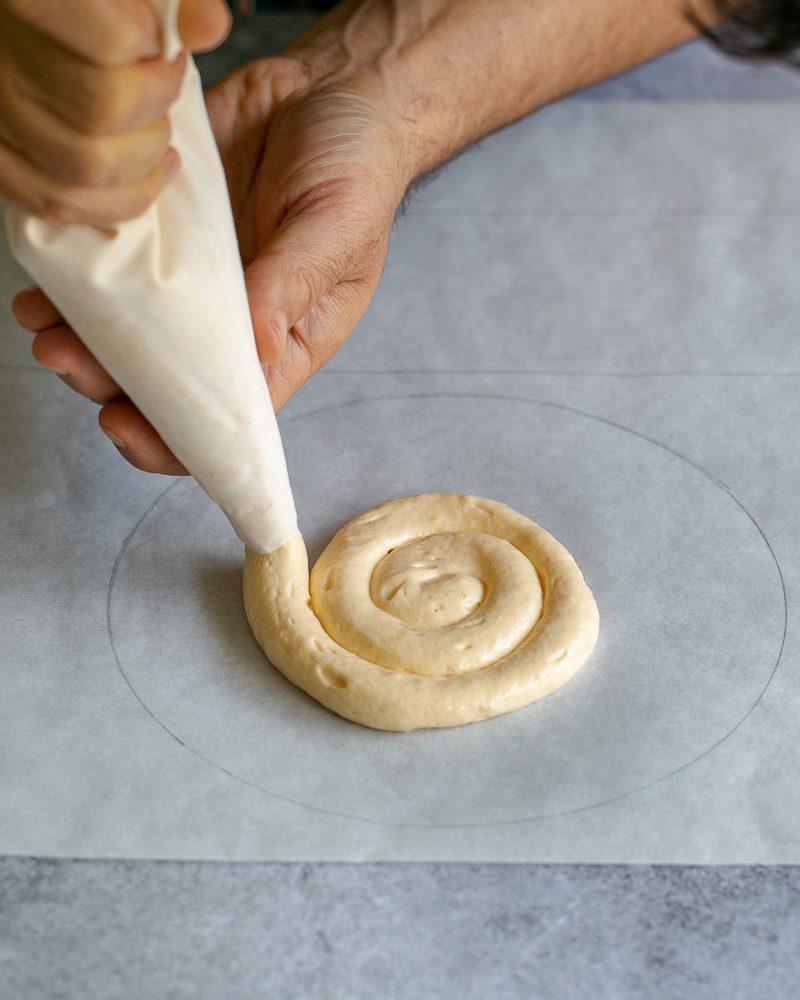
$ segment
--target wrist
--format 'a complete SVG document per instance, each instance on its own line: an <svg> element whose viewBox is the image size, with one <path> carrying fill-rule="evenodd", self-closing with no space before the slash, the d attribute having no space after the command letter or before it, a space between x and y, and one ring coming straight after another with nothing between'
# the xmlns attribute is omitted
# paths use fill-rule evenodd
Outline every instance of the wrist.
<svg viewBox="0 0 800 1000"><path fill-rule="evenodd" d="M389 2L358 4L341 4L286 49L283 55L298 62L309 90L339 90L362 96L385 124L399 190L398 203L413 180L445 160L471 139L461 140L456 117L440 113L442 103L438 82L426 69L427 52L422 57L408 52L417 35L406 27L401 31L394 22Z"/></svg>
<svg viewBox="0 0 800 1000"><path fill-rule="evenodd" d="M564 95L684 41L694 33L678 5L658 3L631 4L631 0L503 0L344 0L287 50L302 59L312 76L378 92L397 132L400 165L407 182L433 168L470 143Z"/></svg>

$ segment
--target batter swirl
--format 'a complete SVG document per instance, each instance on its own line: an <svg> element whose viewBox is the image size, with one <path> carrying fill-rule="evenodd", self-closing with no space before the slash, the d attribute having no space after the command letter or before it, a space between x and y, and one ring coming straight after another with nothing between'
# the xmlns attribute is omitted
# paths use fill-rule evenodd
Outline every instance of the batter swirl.
<svg viewBox="0 0 800 1000"><path fill-rule="evenodd" d="M563 546L539 526L500 503L467 495L424 494L388 502L354 519L337 533L309 574L305 546L299 532L277 551L265 554L247 551L244 578L245 610L254 635L270 660L287 678L333 712L363 725L393 731L458 725L509 712L541 698L569 680L592 652L598 635L598 607L575 562Z"/></svg>

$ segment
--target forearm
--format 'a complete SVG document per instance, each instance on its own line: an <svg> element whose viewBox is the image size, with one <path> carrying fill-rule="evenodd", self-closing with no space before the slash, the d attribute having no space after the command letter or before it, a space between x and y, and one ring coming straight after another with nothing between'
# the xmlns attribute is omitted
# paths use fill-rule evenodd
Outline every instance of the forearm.
<svg viewBox="0 0 800 1000"><path fill-rule="evenodd" d="M345 0L292 46L288 54L299 54L317 76L343 80L370 75L387 93L404 124L406 169L408 180L436 166L464 146L559 97L636 64L691 37L694 31L683 16L681 0Z"/></svg>

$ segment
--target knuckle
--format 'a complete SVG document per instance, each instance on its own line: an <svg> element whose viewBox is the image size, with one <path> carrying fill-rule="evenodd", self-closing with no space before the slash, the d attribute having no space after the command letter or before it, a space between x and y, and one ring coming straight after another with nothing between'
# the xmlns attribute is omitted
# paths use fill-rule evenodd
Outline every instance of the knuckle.
<svg viewBox="0 0 800 1000"><path fill-rule="evenodd" d="M86 79L80 95L81 111L86 131L93 134L117 134L133 130L159 116L165 116L169 107L178 97L183 76L161 67L147 67L128 67L102 70Z"/></svg>
<svg viewBox="0 0 800 1000"><path fill-rule="evenodd" d="M113 182L116 163L107 143L98 139L88 139L79 143L64 163L64 180L69 183L88 188L98 188L106 186Z"/></svg>
<svg viewBox="0 0 800 1000"><path fill-rule="evenodd" d="M115 31L108 38L102 54L98 61L102 66L113 67L122 66L130 62L135 56L152 38L152 23L146 18L134 19L129 17L118 25Z"/></svg>
<svg viewBox="0 0 800 1000"><path fill-rule="evenodd" d="M126 87L121 72L112 70L103 72L101 77L88 81L82 96L82 111L87 130L92 133L113 133L126 130L132 121L135 107L135 95L130 87Z"/></svg>

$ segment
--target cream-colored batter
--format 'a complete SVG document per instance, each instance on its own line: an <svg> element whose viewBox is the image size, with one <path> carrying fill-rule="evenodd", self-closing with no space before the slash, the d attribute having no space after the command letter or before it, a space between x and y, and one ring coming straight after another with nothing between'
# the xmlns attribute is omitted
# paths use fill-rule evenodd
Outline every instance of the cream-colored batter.
<svg viewBox="0 0 800 1000"><path fill-rule="evenodd" d="M291 681L329 709L357 723L379 729L403 731L417 728L454 726L513 711L541 698L568 681L585 661L596 644L599 623L597 607L577 565L565 548L543 529L501 503L474 497L448 494L425 494L391 501L357 517L338 532L309 574L305 545L298 531L278 550L263 555L247 550L244 575L244 605L253 633L272 663Z"/></svg>

